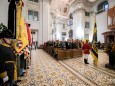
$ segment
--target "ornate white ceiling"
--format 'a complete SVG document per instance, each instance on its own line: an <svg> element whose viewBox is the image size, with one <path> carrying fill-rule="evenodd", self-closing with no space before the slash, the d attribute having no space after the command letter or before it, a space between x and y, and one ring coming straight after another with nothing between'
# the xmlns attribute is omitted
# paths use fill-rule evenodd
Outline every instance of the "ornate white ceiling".
<svg viewBox="0 0 115 86"><path fill-rule="evenodd" d="M69 11L69 7L73 2L78 1L85 1L91 3L93 3L98 0L52 0L51 3L51 14L52 12L54 16L67 16Z"/></svg>
<svg viewBox="0 0 115 86"><path fill-rule="evenodd" d="M58 16L62 15L60 16L66 16L68 14L69 10L69 5L75 0L52 0L51 5L51 12L56 16L60 15Z"/></svg>
<svg viewBox="0 0 115 86"><path fill-rule="evenodd" d="M90 2L95 2L97 0L87 0Z"/></svg>

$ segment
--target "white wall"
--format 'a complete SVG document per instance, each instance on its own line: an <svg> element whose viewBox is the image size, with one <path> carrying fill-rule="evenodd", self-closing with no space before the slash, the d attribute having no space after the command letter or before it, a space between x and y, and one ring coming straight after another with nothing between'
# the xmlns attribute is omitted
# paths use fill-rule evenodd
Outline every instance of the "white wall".
<svg viewBox="0 0 115 86"><path fill-rule="evenodd" d="M104 13L98 14L96 15L97 25L97 40L101 42L104 42L104 36L101 34L106 31L107 31L107 12L102 12Z"/></svg>
<svg viewBox="0 0 115 86"><path fill-rule="evenodd" d="M104 35L103 37L102 33L107 31L108 30L107 27L107 13L105 10L105 12L98 14L96 14L96 18L97 28L97 40L103 43L104 43ZM115 7L115 0L108 0L109 4L109 8L113 7L114 5ZM94 25L94 21L95 17L93 13L93 16L91 18L91 23L92 21L91 26L93 32ZM97 4L92 7L92 9L95 13L97 9L97 5L100 3L98 2Z"/></svg>
<svg viewBox="0 0 115 86"><path fill-rule="evenodd" d="M101 34L106 31L107 31L107 12L102 12L104 13L97 14L96 17L97 31L97 40L103 43L104 41L104 36ZM91 23L92 33L93 35L94 23L95 15L92 15L91 19ZM91 39L92 39L92 38L91 37Z"/></svg>
<svg viewBox="0 0 115 86"><path fill-rule="evenodd" d="M42 44L50 39L50 31L49 33L50 25L50 0L39 0L39 3L32 2L27 0L24 0L24 7L22 11L23 12L23 16L26 20L27 22L31 24L30 29L32 30L36 30L37 31L35 35L34 36L35 40L39 41L38 42L38 46ZM39 19L39 21L32 21L28 20L28 9L38 11Z"/></svg>
<svg viewBox="0 0 115 86"><path fill-rule="evenodd" d="M0 23L2 23L7 26L8 20L8 4L9 6L8 0L0 0Z"/></svg>
<svg viewBox="0 0 115 86"><path fill-rule="evenodd" d="M39 38L38 34L40 26L40 19L39 20L39 21L28 20L28 10L31 10L38 11L38 17L40 18L40 3L32 2L34 1L23 0L24 4L24 7L22 9L22 13L23 17L26 21L27 23L31 24L30 28L32 32L33 29L35 32L36 33L31 35L33 35L33 41L37 41L38 43L38 47L39 45Z"/></svg>

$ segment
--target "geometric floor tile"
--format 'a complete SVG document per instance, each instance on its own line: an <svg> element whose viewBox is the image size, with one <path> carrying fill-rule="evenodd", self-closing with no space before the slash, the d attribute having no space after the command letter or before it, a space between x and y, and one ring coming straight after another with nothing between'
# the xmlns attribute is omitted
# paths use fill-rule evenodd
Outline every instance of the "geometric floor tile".
<svg viewBox="0 0 115 86"><path fill-rule="evenodd" d="M59 61L56 60L41 49L37 49L39 50L33 50L32 53L31 64L29 68L26 73L26 74L22 79L21 77L22 81L21 83L18 83L18 86L114 86L115 84L113 81L115 81L115 71L111 70L108 69L103 66L108 62L108 60L107 55L101 51L100 50L99 57L99 62L97 67L94 67L93 65L91 55L89 58L89 65L85 65L83 62L83 58L81 57L77 58L79 57L68 59L67 59Z"/></svg>

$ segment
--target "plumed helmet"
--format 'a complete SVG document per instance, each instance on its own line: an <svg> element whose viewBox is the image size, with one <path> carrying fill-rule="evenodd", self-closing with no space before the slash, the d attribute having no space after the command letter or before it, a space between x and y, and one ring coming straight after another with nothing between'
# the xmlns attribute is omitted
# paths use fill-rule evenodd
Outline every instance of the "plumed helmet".
<svg viewBox="0 0 115 86"><path fill-rule="evenodd" d="M3 30L0 34L0 38L14 38L14 37L11 31L9 30Z"/></svg>

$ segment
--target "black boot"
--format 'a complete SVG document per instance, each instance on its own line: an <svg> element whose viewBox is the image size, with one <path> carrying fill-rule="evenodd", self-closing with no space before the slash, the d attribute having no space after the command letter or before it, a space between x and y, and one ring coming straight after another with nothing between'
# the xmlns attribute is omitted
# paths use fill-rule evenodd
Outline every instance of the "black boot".
<svg viewBox="0 0 115 86"><path fill-rule="evenodd" d="M84 59L84 63L86 64L90 64L87 62L87 59Z"/></svg>
<svg viewBox="0 0 115 86"><path fill-rule="evenodd" d="M85 65L87 63L85 58L84 61Z"/></svg>
<svg viewBox="0 0 115 86"><path fill-rule="evenodd" d="M86 58L86 64L89 64L87 60Z"/></svg>
<svg viewBox="0 0 115 86"><path fill-rule="evenodd" d="M2 78L0 78L0 86L5 86Z"/></svg>

